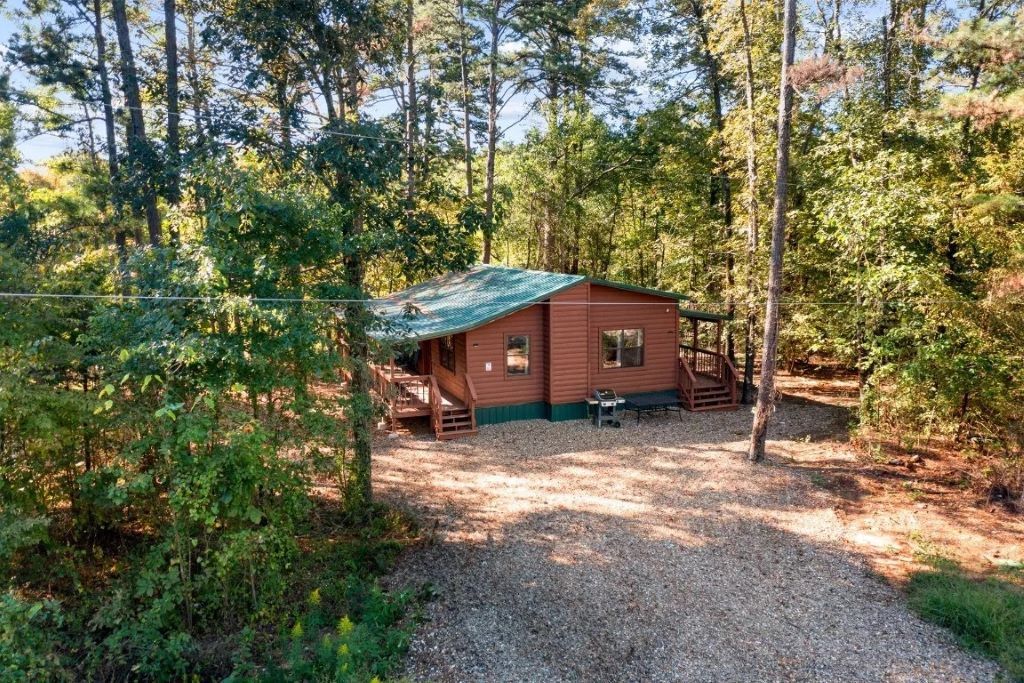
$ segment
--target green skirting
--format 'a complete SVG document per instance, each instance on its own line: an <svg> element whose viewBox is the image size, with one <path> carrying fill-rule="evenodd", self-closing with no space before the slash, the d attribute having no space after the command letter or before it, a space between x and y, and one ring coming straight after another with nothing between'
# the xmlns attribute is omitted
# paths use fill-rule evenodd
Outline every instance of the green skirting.
<svg viewBox="0 0 1024 683"><path fill-rule="evenodd" d="M504 406L480 407L476 408L475 413L478 426L519 420L544 419L548 417L547 402L536 402Z"/></svg>
<svg viewBox="0 0 1024 683"><path fill-rule="evenodd" d="M579 403L556 404L549 405L548 419L553 422L570 420L585 419L589 418L589 405L585 402L577 402Z"/></svg>
<svg viewBox="0 0 1024 683"><path fill-rule="evenodd" d="M586 402L559 404L550 405L545 402L533 402L504 406L480 407L476 409L477 425L495 424L512 421L536 419L547 419L554 422L589 418L588 406Z"/></svg>

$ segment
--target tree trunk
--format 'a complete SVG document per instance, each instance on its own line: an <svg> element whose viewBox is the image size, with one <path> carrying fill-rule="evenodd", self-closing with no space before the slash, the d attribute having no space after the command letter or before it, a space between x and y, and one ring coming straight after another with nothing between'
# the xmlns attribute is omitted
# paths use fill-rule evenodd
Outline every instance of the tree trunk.
<svg viewBox="0 0 1024 683"><path fill-rule="evenodd" d="M205 145L206 140L202 120L201 84L198 71L195 32L195 21L191 9L186 9L185 17L186 27L186 48L188 64L187 75L191 92L191 101L194 121L196 142L201 147Z"/></svg>
<svg viewBox="0 0 1024 683"><path fill-rule="evenodd" d="M783 258L785 235L786 205L789 170L789 153L792 123L792 113L794 94L790 78L790 71L794 60L796 25L796 0L785 0L780 89L778 116L778 140L771 248L761 375L748 458L754 462L763 461L768 427L774 407L775 380Z"/></svg>
<svg viewBox="0 0 1024 683"><path fill-rule="evenodd" d="M406 83L407 87L406 120L406 208L407 220L411 221L414 209L416 190L416 155L418 124L416 80L416 65L414 47L414 0L406 0Z"/></svg>
<svg viewBox="0 0 1024 683"><path fill-rule="evenodd" d="M353 440L353 465L345 498L349 509L362 515L368 514L372 504L372 459L373 405L371 397L372 381L369 364L370 356L369 337L367 333L371 316L365 304L361 301L365 268L362 257L354 252L346 260L346 279L352 301L345 305L345 330L350 352L351 374L349 385L350 393L350 408L348 414ZM353 220L350 238L356 238L362 232L364 219L360 209Z"/></svg>
<svg viewBox="0 0 1024 683"><path fill-rule="evenodd" d="M558 246L558 238L555 212L553 204L557 197L564 196L568 188L562 187L556 188L552 187L544 194L543 214L540 234L538 240L539 260L544 271L554 271L556 264L556 254ZM549 78L547 89L547 98L549 109L547 129L549 135L557 136L556 139L561 139L559 128L560 89L553 73ZM549 183L558 177L558 155L551 154L548 161ZM564 150L564 163L570 163L570 151L567 143L563 142L566 146Z"/></svg>
<svg viewBox="0 0 1024 683"><path fill-rule="evenodd" d="M92 0L94 35L97 59L96 63L100 84L103 111L109 180L111 188L111 205L115 227L114 240L118 256L119 269L123 280L127 270L127 237L125 229L121 224L120 200L116 195L119 184L119 166L117 154L117 144L114 113L106 59L106 40L103 31L103 16L101 0Z"/></svg>
<svg viewBox="0 0 1024 683"><path fill-rule="evenodd" d="M735 259L732 249L733 227L733 211L730 182L726 174L727 162L725 155L723 102L722 91L723 87L718 60L712 50L710 37L705 18L705 9L699 0L692 0L691 7L697 24L712 101L712 123L717 136L716 152L717 164L717 198L712 194L712 204L721 203L727 249L725 278L726 282L727 313L731 318L735 313ZM734 336L731 325L727 329L727 337L726 348L728 357L735 362L735 347Z"/></svg>
<svg viewBox="0 0 1024 683"><path fill-rule="evenodd" d="M470 104L470 92L468 72L466 26L464 0L458 0L460 51L460 61L463 109L463 126L466 188L466 197L471 198L473 194L472 150Z"/></svg>
<svg viewBox="0 0 1024 683"><path fill-rule="evenodd" d="M167 186L166 190L168 203L172 206L177 206L180 202L180 136L179 127L180 123L178 81L178 61L176 15L176 0L164 0L165 57L166 62L167 134ZM171 242L175 244L179 242L178 229L171 224L169 233Z"/></svg>
<svg viewBox="0 0 1024 683"><path fill-rule="evenodd" d="M754 344L757 323L756 308L756 256L759 239L759 211L757 189L758 184L756 118L754 91L754 80L751 33L744 0L740 0L740 11L744 39L745 77L745 100L747 112L747 151L746 155L747 169L748 212L747 253L747 310L745 330L743 379L741 400L743 404L753 403L753 382L755 353Z"/></svg>
<svg viewBox="0 0 1024 683"><path fill-rule="evenodd" d="M498 131L497 127L498 93L497 72L499 32L499 14L501 7L501 0L493 0L491 9L490 26L490 46L488 62L488 124L485 190L485 213L483 255L482 260L484 264L490 264L492 255L492 242L495 229L494 220L494 200L495 160Z"/></svg>
<svg viewBox="0 0 1024 683"><path fill-rule="evenodd" d="M122 87L129 112L128 143L129 158L136 167L141 167L146 162L138 157L149 145L146 134L141 97L131 40L125 0L112 0L113 13L120 54L120 64L122 76ZM161 221L156 200L156 195L151 182L146 181L142 194L150 244L155 247L161 244Z"/></svg>

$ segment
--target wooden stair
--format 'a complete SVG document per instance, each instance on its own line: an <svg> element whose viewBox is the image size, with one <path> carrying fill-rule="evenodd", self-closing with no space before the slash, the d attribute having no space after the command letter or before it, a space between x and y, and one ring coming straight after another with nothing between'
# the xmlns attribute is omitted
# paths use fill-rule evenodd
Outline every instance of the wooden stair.
<svg viewBox="0 0 1024 683"><path fill-rule="evenodd" d="M718 383L708 386L702 386L695 388L692 404L684 405L686 409L694 412L701 411L725 410L736 409L738 405L734 399L734 393L725 384Z"/></svg>
<svg viewBox="0 0 1024 683"><path fill-rule="evenodd" d="M476 434L477 431L471 410L463 406L452 406L443 408L441 415L440 428L435 431L437 440L448 440Z"/></svg>
<svg viewBox="0 0 1024 683"><path fill-rule="evenodd" d="M730 410L738 408L737 375L735 368L729 359L719 352L687 345L680 345L678 388L685 410L694 411Z"/></svg>

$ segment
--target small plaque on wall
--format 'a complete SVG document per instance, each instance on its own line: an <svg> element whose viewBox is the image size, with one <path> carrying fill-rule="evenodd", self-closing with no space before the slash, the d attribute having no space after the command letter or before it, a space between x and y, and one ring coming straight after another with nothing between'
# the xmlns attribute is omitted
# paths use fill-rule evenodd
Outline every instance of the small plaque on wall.
<svg viewBox="0 0 1024 683"><path fill-rule="evenodd" d="M485 371L487 372L491 372L492 370L492 363L490 362L486 362L485 365Z"/></svg>

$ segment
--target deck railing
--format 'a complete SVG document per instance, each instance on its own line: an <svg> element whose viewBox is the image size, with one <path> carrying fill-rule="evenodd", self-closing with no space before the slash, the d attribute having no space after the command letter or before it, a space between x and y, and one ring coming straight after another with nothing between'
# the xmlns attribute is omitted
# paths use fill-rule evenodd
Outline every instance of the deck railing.
<svg viewBox="0 0 1024 683"><path fill-rule="evenodd" d="M467 374L463 374L466 389L464 398L471 422L471 428L475 430L477 428L475 412L475 408L477 400L477 393L472 378Z"/></svg>
<svg viewBox="0 0 1024 683"><path fill-rule="evenodd" d="M680 345L680 386L681 392L689 386L688 398L692 399L697 375L703 375L711 377L729 389L731 402L736 404L737 396L737 382L738 374L733 364L727 356L717 352L688 345Z"/></svg>
<svg viewBox="0 0 1024 683"><path fill-rule="evenodd" d="M396 427L397 417L406 409L418 409L425 408L428 403L433 403L430 385L434 378L429 375L409 375L393 366L383 366L371 365L371 371L374 381L374 388L386 407L392 428Z"/></svg>
<svg viewBox="0 0 1024 683"><path fill-rule="evenodd" d="M433 375L429 375L429 400L431 411L431 424L435 435L440 435L442 431L443 414L442 411L442 399L439 387L436 379Z"/></svg>
<svg viewBox="0 0 1024 683"><path fill-rule="evenodd" d="M696 379L688 364L681 355L679 362L679 384L678 389L687 406L693 406L695 402Z"/></svg>

